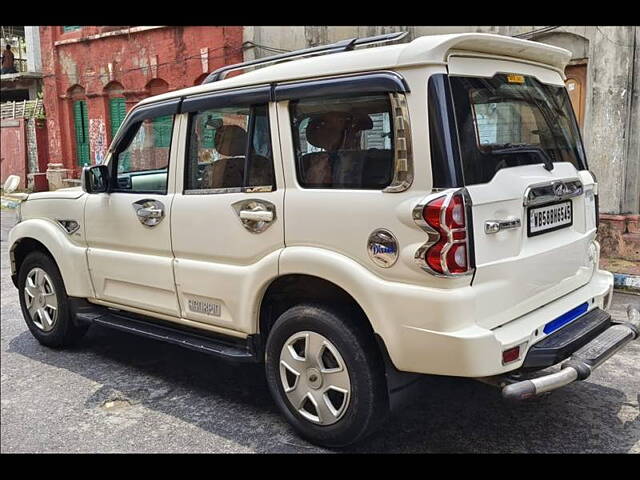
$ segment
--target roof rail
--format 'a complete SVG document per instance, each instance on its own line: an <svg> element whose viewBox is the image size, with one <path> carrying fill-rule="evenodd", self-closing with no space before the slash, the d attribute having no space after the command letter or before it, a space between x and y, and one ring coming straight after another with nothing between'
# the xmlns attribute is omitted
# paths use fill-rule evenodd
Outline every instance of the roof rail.
<svg viewBox="0 0 640 480"><path fill-rule="evenodd" d="M344 40L331 44L318 46L294 51L222 67L214 71L206 77L202 84L212 83L224 79L227 73L236 70L247 67L281 62L307 56L342 52L352 50L357 46L379 43L384 43L398 40L406 36L408 32L397 32L393 33L361 38L353 38Z"/></svg>

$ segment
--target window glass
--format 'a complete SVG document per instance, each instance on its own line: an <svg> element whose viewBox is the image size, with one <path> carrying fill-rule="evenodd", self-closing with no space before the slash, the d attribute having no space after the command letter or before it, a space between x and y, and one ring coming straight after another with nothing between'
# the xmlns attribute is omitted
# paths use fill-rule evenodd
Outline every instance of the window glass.
<svg viewBox="0 0 640 480"><path fill-rule="evenodd" d="M127 147L117 155L117 191L166 193L167 188L168 172L171 138L173 126L173 116L169 115L145 120L141 122L135 135Z"/></svg>
<svg viewBox="0 0 640 480"><path fill-rule="evenodd" d="M537 133L538 127L535 112L531 105L520 101L505 102L496 103L474 103L473 105L478 133L478 142L480 146L499 145L514 143L540 144L540 137Z"/></svg>
<svg viewBox="0 0 640 480"><path fill-rule="evenodd" d="M386 95L369 95L358 97L343 97L308 99L290 102L291 114L297 169L298 181L304 188L330 188L383 189L391 183L393 176L394 153L390 98Z"/></svg>
<svg viewBox="0 0 640 480"><path fill-rule="evenodd" d="M454 105L459 132L464 179L466 185L489 182L499 169L534 164L546 164L552 167L553 162L569 162L579 170L585 169L586 164L581 140L567 91L565 87L543 84L533 77L499 74L492 78L450 77Z"/></svg>
<svg viewBox="0 0 640 480"><path fill-rule="evenodd" d="M191 117L189 151L187 162L185 190L238 189L244 187L267 187L274 188L274 179L272 153L267 105L254 106L256 107L223 108L198 112Z"/></svg>

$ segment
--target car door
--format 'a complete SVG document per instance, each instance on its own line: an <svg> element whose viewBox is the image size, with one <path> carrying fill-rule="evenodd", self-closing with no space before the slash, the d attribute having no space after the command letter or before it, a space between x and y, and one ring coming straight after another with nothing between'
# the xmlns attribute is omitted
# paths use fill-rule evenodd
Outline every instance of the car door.
<svg viewBox="0 0 640 480"><path fill-rule="evenodd" d="M479 292L476 311L483 327L494 328L546 304L586 284L597 267L595 246L591 244L596 236L594 182L588 171L579 131L561 75L553 70L517 62L478 58L452 57L449 62L449 76L445 85L450 85L460 145L464 182L471 199L476 270L472 286ZM505 293L498 298L483 293L497 288Z"/></svg>
<svg viewBox="0 0 640 480"><path fill-rule="evenodd" d="M87 257L97 300L157 314L179 316L172 265L173 258L170 233L171 212L170 208L173 197L176 157L176 139L179 133L173 124L178 102L170 102L162 105L140 108L130 114L117 134L108 163L111 175L109 192L89 195L85 209L85 222L88 247Z"/></svg>
<svg viewBox="0 0 640 480"><path fill-rule="evenodd" d="M274 107L268 104L269 88L247 89L232 93L214 93L185 99L182 106L185 131L186 154L180 162L184 170L178 174L177 189L171 210L171 233L175 258L175 277L182 318L205 325L209 328L228 332L254 332L260 299L269 282L278 275L278 256L284 245L283 197L284 189Z"/></svg>

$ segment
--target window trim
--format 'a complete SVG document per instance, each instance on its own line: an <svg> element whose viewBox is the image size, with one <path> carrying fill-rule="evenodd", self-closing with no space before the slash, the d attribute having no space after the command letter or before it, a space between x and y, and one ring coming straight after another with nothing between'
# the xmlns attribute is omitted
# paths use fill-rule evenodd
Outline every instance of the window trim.
<svg viewBox="0 0 640 480"><path fill-rule="evenodd" d="M196 113L217 108L234 107L251 107L255 105L268 104L272 97L272 87L268 85L262 85L246 88L224 90L208 92L203 94L188 96L183 99L180 106L180 113Z"/></svg>
<svg viewBox="0 0 640 480"><path fill-rule="evenodd" d="M437 73L429 76L427 88L427 108L432 188L458 188L464 186L462 163L458 130L449 79L449 75L445 73ZM439 136L444 143L445 152L435 152L437 146L434 142L434 136ZM439 177L436 183L435 170L439 168ZM436 158L435 153L441 153Z"/></svg>
<svg viewBox="0 0 640 480"><path fill-rule="evenodd" d="M183 176L182 195L213 195L233 193L262 193L275 192L277 189L275 171L275 161L273 157L273 142L270 122L269 103L268 99L266 102L255 104L244 105L245 102L212 104L203 104L209 107L202 110L188 111L188 117L185 144L183 159ZM190 189L186 188L189 183L188 179L193 122L195 115L218 108L238 107L248 106L250 112L247 139L247 145L245 149L245 159L243 177L243 184L247 182L249 156L253 145L253 137L255 125L255 107L264 105L267 118L268 137L271 145L272 155L271 160L274 174L272 185L251 186L211 188L205 189Z"/></svg>
<svg viewBox="0 0 640 480"><path fill-rule="evenodd" d="M364 74L325 78L284 83L278 83L274 89L274 101L278 102L286 100L297 100L316 97L389 93L409 93L410 90L404 78L398 73L391 71L379 71Z"/></svg>

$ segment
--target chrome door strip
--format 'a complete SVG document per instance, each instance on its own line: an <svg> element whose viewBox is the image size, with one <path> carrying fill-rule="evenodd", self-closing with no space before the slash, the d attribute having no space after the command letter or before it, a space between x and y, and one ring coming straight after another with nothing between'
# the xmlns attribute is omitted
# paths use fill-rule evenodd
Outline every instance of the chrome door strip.
<svg viewBox="0 0 640 480"><path fill-rule="evenodd" d="M518 217L518 219L508 220L489 220L485 222L484 230L486 234L493 234L503 230L512 229L521 227L521 221Z"/></svg>

